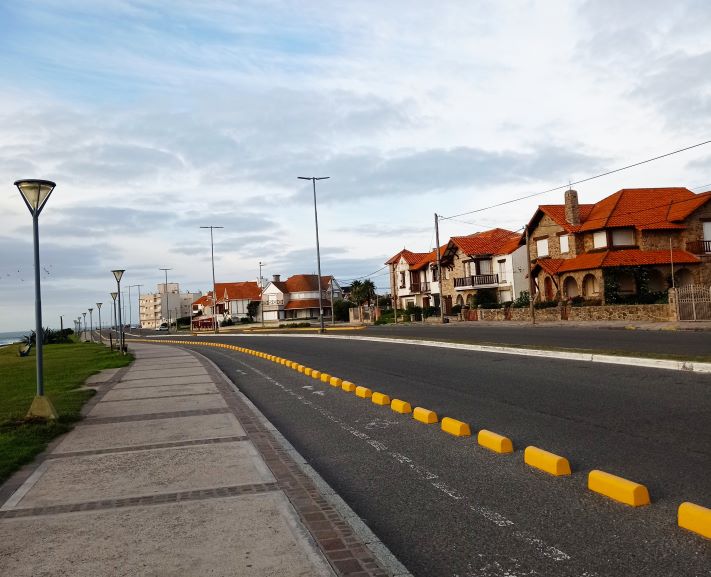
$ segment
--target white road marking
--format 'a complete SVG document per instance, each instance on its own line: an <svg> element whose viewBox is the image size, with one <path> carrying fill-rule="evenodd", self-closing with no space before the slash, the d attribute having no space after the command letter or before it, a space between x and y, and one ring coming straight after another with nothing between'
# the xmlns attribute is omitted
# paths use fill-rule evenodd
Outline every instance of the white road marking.
<svg viewBox="0 0 711 577"><path fill-rule="evenodd" d="M411 458L401 453L387 450L387 445L350 425L323 407L317 405L262 371L242 361L238 361L289 395L294 397L305 405L309 406L329 420L357 438L363 440L377 451L388 456L411 469L416 476L451 499L466 502L469 498L440 479L438 475L418 464ZM513 529L511 535L517 539L533 547L539 554L556 562L569 561L572 557L555 547L548 545L542 540L520 529ZM483 506L468 504L469 509L499 527L509 530L515 526L514 522L508 519L502 515ZM523 577L537 573L511 573L499 566L499 572L488 573L479 575L489 575L499 577ZM308 385L301 388L314 388ZM496 570L495 566L491 568Z"/></svg>

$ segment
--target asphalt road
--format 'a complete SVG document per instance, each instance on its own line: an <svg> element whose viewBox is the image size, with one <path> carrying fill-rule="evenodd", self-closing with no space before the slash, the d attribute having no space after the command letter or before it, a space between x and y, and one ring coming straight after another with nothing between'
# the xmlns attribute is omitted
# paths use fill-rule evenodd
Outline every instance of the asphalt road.
<svg viewBox="0 0 711 577"><path fill-rule="evenodd" d="M489 324L473 322L442 325L407 323L368 327L363 334L371 336L381 336L407 338L422 338L466 343L549 347L567 349L610 351L692 357L702 356L711 357L711 332L690 330L628 330L618 325L603 327L562 326L551 323L542 323L534 325L509 325L505 323Z"/></svg>
<svg viewBox="0 0 711 577"><path fill-rule="evenodd" d="M474 438L458 439L442 433L436 425L425 425L270 362L228 350L195 347L218 364L416 576L688 576L711 575L711 542L676 527L676 508L685 500L711 507L711 377L671 371L370 342L312 338L224 336L204 337L276 354L439 412L469 422L474 430L486 428L513 438L515 454L502 457L477 446ZM636 509L609 500L586 490L587 471L598 468L648 485L653 505ZM574 473L570 478L554 478L524 466L522 448L531 444L569 457Z"/></svg>

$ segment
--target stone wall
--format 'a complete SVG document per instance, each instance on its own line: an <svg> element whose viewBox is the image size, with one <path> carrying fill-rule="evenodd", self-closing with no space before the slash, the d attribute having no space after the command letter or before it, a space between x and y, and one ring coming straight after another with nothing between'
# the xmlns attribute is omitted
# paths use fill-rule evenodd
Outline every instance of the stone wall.
<svg viewBox="0 0 711 577"><path fill-rule="evenodd" d="M574 307L567 305L535 310L535 317L537 322L583 321L614 321L618 320L635 321L663 322L676 320L676 308L672 297L670 304L635 305L619 305ZM505 309L478 309L479 320L488 321L530 321L530 308L511 308L507 316Z"/></svg>

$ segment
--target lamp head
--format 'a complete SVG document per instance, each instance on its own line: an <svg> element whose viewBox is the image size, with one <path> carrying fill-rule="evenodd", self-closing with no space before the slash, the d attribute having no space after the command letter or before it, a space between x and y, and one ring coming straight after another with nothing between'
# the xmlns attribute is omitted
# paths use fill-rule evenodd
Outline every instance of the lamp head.
<svg viewBox="0 0 711 577"><path fill-rule="evenodd" d="M89 307L88 312L91 313L93 312L93 308L90 308Z"/></svg>
<svg viewBox="0 0 711 577"><path fill-rule="evenodd" d="M115 270L112 270L112 272L117 282L120 282L123 275L125 271L124 269L118 270L119 269Z"/></svg>
<svg viewBox="0 0 711 577"><path fill-rule="evenodd" d="M33 215L38 215L41 211L46 202L56 185L54 182L48 180L32 179L23 179L13 182L20 192L28 208Z"/></svg>
<svg viewBox="0 0 711 577"><path fill-rule="evenodd" d="M96 305L99 310L100 310L103 303L99 302L97 302Z"/></svg>
<svg viewBox="0 0 711 577"><path fill-rule="evenodd" d="M111 292L110 295L112 298L115 303L118 294L117 292Z"/></svg>

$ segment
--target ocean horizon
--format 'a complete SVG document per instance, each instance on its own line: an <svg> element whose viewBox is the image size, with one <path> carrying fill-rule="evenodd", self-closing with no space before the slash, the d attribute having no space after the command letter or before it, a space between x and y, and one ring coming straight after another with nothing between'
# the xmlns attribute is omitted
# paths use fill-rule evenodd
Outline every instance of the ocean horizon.
<svg viewBox="0 0 711 577"><path fill-rule="evenodd" d="M2 346L20 342L25 335L30 334L31 330L25 331L0 332L0 346Z"/></svg>

